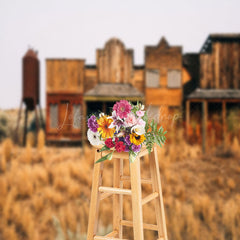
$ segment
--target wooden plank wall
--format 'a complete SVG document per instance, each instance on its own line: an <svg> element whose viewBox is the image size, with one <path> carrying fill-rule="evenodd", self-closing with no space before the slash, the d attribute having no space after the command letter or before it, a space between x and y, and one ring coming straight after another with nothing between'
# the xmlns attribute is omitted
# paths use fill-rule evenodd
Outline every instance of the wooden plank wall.
<svg viewBox="0 0 240 240"><path fill-rule="evenodd" d="M133 86L141 92L144 93L145 86L144 83L144 71L145 73L144 69L136 69L135 68L133 77L131 81Z"/></svg>
<svg viewBox="0 0 240 240"><path fill-rule="evenodd" d="M214 42L212 45L212 53L204 53L200 54L200 84L201 88L227 89L240 89L240 43L234 42L228 43L230 42Z"/></svg>
<svg viewBox="0 0 240 240"><path fill-rule="evenodd" d="M47 83L46 84L48 93L55 93L53 92L59 93L63 92L74 93L83 93L84 70L84 60L80 60L78 59L74 60L68 59L47 59L46 62Z"/></svg>
<svg viewBox="0 0 240 240"><path fill-rule="evenodd" d="M133 73L133 51L131 50L126 50L123 44L120 40L116 39L110 39L106 44L104 48L105 49L98 49L97 52L97 61L98 77L99 83L131 83L131 81Z"/></svg>
<svg viewBox="0 0 240 240"><path fill-rule="evenodd" d="M147 88L145 94L146 92L146 98L145 96L146 103L147 105L164 106L162 105L171 106L179 106L180 108L182 101L182 89L175 89L157 88L153 88L151 89Z"/></svg>
<svg viewBox="0 0 240 240"><path fill-rule="evenodd" d="M98 82L97 75L97 70L96 68L90 69L85 68L85 72L84 85L84 92L86 92L95 87Z"/></svg>
<svg viewBox="0 0 240 240"><path fill-rule="evenodd" d="M145 93L146 104L149 105L153 104L159 106L165 105L170 106L181 106L182 102L182 87L175 89L168 88L167 78L168 76L168 70L178 70L182 72L182 77L181 81L183 82L183 77L182 54L182 48L175 46L169 46L166 40L163 38L155 48L154 46L146 47L145 52L145 69L155 69L159 70L160 74L160 88L146 88Z"/></svg>

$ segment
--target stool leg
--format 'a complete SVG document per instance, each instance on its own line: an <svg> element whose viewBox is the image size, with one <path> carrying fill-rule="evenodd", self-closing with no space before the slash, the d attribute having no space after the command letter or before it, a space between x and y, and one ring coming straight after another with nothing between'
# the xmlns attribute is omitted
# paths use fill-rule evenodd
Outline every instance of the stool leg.
<svg viewBox="0 0 240 240"><path fill-rule="evenodd" d="M102 183L102 178L103 162L99 162L101 163L94 164L93 178L92 185L91 199L89 212L88 231L87 236L87 240L93 240L93 239L96 234L98 223L99 203L99 187ZM100 158L102 154L96 151L95 156L95 161L96 161Z"/></svg>
<svg viewBox="0 0 240 240"><path fill-rule="evenodd" d="M141 183L140 164L140 159L138 156L133 163L130 163L130 172L132 196L132 202L133 220L134 240L142 240L144 239L143 228L143 223L142 204L142 198Z"/></svg>
<svg viewBox="0 0 240 240"><path fill-rule="evenodd" d="M123 211L123 198L122 194L114 194L113 197L113 231L117 231L118 233L118 238L122 239L122 227L121 223ZM123 174L123 159L114 159L113 180L113 187L116 188L123 188L123 184L121 180L120 182L120 176L124 175Z"/></svg>
<svg viewBox="0 0 240 240"><path fill-rule="evenodd" d="M158 237L159 239L164 238L162 239L167 240L167 234L165 218L164 208L162 192L160 174L158 161L157 152L157 150L155 146L149 157L150 170L151 174L152 181L153 187L153 192L157 192L159 193L159 197L155 199L155 205L156 217L158 228Z"/></svg>

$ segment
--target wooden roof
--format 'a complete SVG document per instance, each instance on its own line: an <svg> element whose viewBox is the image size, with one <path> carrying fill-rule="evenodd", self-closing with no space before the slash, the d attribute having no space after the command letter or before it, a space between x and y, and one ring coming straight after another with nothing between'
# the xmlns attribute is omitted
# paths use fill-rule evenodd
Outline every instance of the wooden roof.
<svg viewBox="0 0 240 240"><path fill-rule="evenodd" d="M212 46L212 42L240 42L240 33L227 33L223 34L221 33L218 33L214 34L210 34L205 41L200 51L200 53L207 53L211 52Z"/></svg>
<svg viewBox="0 0 240 240"><path fill-rule="evenodd" d="M186 99L239 99L240 101L240 89L203 89L198 88L186 97L188 98Z"/></svg>
<svg viewBox="0 0 240 240"><path fill-rule="evenodd" d="M144 94L139 91L130 84L112 83L101 83L99 84L98 84L92 89L88 91L84 94L84 99L87 100L91 101L96 100L110 100L108 101L119 99L128 99L133 101L135 100L139 100L144 98Z"/></svg>

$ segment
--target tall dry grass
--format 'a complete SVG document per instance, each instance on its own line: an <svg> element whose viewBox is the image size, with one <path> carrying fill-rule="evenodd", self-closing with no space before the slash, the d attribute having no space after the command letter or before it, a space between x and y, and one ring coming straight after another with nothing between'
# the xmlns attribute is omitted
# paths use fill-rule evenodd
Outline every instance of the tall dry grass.
<svg viewBox="0 0 240 240"><path fill-rule="evenodd" d="M0 238L11 240L19 239L24 240L32 239L37 240L56 239L58 233L62 231L63 238L67 240L72 238L85 239L84 234L86 234L91 193L92 177L94 158L94 152L92 148L86 146L84 153L81 148L47 148L42 142L41 147L30 143L24 148L13 146L7 149L6 145L1 147L0 162L3 158L4 154L10 156L5 162L6 166L0 173ZM239 159L235 157L226 159L217 157L213 155L202 157L200 146L192 146L183 141L183 132L179 131L172 137L171 142L164 147L158 149L158 153L168 233L170 240L187 240L218 239L222 240L239 239L240 217L240 210L239 206L240 198ZM111 230L112 217L112 198L107 198L100 205L100 234ZM144 222L155 223L154 204L150 203L143 207ZM103 183L112 186L112 161L104 162ZM131 205L131 197L124 197L124 218L132 220ZM142 173L144 177L149 177L148 155L141 161ZM156 238L156 233L149 231L145 231L145 239L150 240ZM133 232L128 228L124 228L125 237L133 240ZM152 191L150 184L142 186L144 196ZM124 162L124 173L129 175L129 164ZM39 153L44 149L44 159ZM125 182L124 187L129 188L130 184Z"/></svg>
<svg viewBox="0 0 240 240"><path fill-rule="evenodd" d="M37 146L38 150L42 150L44 148L45 144L45 133L43 129L40 129L38 133L37 140Z"/></svg>

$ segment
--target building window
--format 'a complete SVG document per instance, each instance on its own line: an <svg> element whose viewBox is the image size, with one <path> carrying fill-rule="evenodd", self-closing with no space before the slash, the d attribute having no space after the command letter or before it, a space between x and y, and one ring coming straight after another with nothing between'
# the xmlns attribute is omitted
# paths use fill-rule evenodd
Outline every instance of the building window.
<svg viewBox="0 0 240 240"><path fill-rule="evenodd" d="M147 70L146 71L146 87L151 88L158 88L160 85L160 74L159 70L155 69L149 69Z"/></svg>
<svg viewBox="0 0 240 240"><path fill-rule="evenodd" d="M168 81L168 87L171 88L180 88L181 86L181 71L179 70L169 70L168 73L168 77L167 75Z"/></svg>
<svg viewBox="0 0 240 240"><path fill-rule="evenodd" d="M81 123L81 105L79 104L73 104L73 128L76 129L80 129Z"/></svg>
<svg viewBox="0 0 240 240"><path fill-rule="evenodd" d="M58 105L56 104L50 104L50 128L57 128L58 126Z"/></svg>
<svg viewBox="0 0 240 240"><path fill-rule="evenodd" d="M160 110L159 106L154 106L150 105L147 109L147 112L148 118L151 122L153 120L158 123L159 123L160 114Z"/></svg>

